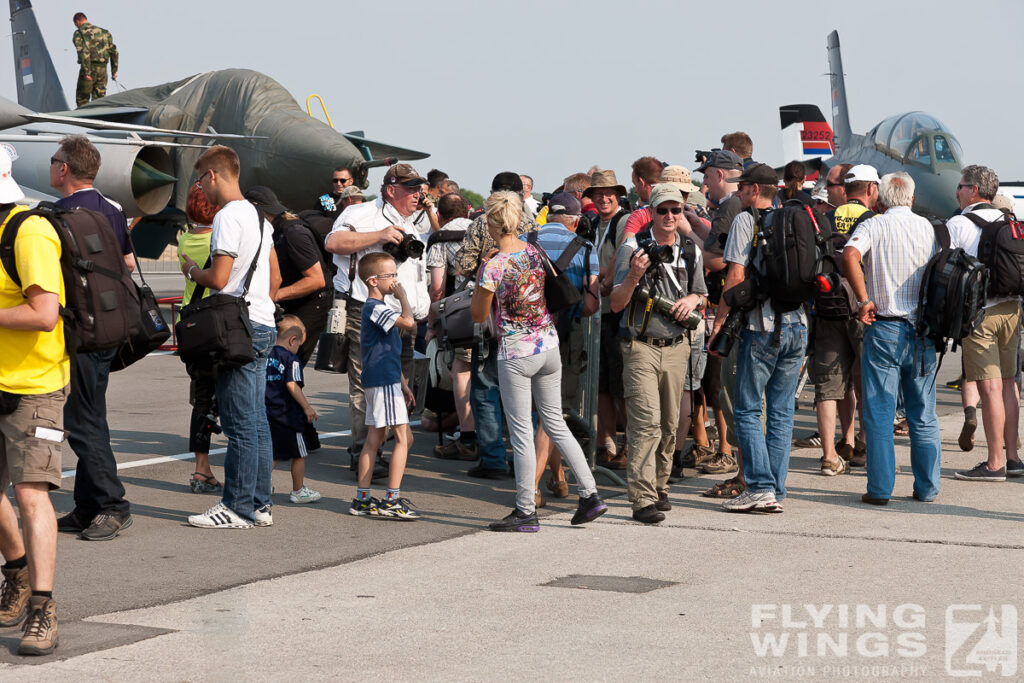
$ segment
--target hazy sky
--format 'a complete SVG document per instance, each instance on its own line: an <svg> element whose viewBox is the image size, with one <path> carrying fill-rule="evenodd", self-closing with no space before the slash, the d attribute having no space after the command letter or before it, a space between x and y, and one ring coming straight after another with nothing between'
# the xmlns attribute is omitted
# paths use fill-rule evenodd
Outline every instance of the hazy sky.
<svg viewBox="0 0 1024 683"><path fill-rule="evenodd" d="M825 3L799 2L539 1L331 2L241 2L178 0L174 2L36 0L34 9L70 103L78 68L71 40L75 10L112 32L120 52L122 84L129 88L162 83L212 69L242 67L264 72L280 82L304 106L308 94L321 93L338 130L364 130L369 138L425 151L432 155L414 164L421 173L440 167L464 187L484 193L496 171L511 170L532 174L538 191L552 189L565 175L596 165L613 169L628 187L631 161L645 153L693 168L693 149L716 146L722 133L744 129L754 138L756 159L782 165L778 106L807 101L830 115L825 36L838 28L842 45L852 128L861 134L890 114L919 108L939 118L961 142L967 162L992 166L1003 180L1024 180L1024 162L1018 159L1021 132L1020 41L1024 2L1009 0ZM7 97L16 99L12 60L0 73L0 86ZM379 182L382 170L371 173L371 188Z"/></svg>

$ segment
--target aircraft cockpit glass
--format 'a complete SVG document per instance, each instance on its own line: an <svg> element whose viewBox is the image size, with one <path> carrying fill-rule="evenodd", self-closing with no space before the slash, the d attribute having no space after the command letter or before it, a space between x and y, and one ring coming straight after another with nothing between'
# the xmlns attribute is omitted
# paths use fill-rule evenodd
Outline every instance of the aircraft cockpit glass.
<svg viewBox="0 0 1024 683"><path fill-rule="evenodd" d="M956 163L957 159L950 143L944 135L935 135L933 138L935 157L936 162Z"/></svg>
<svg viewBox="0 0 1024 683"><path fill-rule="evenodd" d="M914 145L918 144L922 132L929 131L948 132L944 125L937 119L930 115L919 111L915 111L893 116L879 124L875 133L875 141L887 147L898 157L909 157L926 164L930 163L931 151L929 141L924 140L922 149L913 149Z"/></svg>

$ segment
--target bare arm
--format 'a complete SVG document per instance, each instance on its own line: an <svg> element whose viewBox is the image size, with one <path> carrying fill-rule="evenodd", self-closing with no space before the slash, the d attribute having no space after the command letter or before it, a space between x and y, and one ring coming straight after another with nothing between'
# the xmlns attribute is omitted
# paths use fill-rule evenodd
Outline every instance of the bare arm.
<svg viewBox="0 0 1024 683"><path fill-rule="evenodd" d="M480 286L474 287L471 303L471 312L474 322L479 323L486 321L490 313L494 298L494 293Z"/></svg>
<svg viewBox="0 0 1024 683"><path fill-rule="evenodd" d="M190 273L193 280L196 284L210 290L219 290L224 288L228 282L235 257L223 254L213 255L210 268L202 269L189 256L184 256L182 260L182 273L188 277Z"/></svg>
<svg viewBox="0 0 1024 683"><path fill-rule="evenodd" d="M612 288L610 295L610 307L613 312L620 312L627 306L632 297L634 291L650 264L650 260L646 253L640 252L631 258L629 272L623 281Z"/></svg>
<svg viewBox="0 0 1024 683"><path fill-rule="evenodd" d="M275 248L272 247L270 251L269 265L270 267L270 289L269 294L272 301L275 299L282 281L279 264L277 257Z"/></svg>
<svg viewBox="0 0 1024 683"><path fill-rule="evenodd" d="M274 300L279 302L303 297L323 289L325 285L325 280L321 264L318 261L302 273L302 278L291 285L280 287Z"/></svg>
<svg viewBox="0 0 1024 683"><path fill-rule="evenodd" d="M348 230L340 230L330 233L326 240L325 245L328 252L341 255L353 254L375 245L390 242L396 244L401 242L405 234L399 227L391 225L379 231L359 232Z"/></svg>
<svg viewBox="0 0 1024 683"><path fill-rule="evenodd" d="M416 322L406 293L404 288L401 284L396 282L392 294L398 300L401 305L402 311L400 316L395 320L395 326L402 330L408 331L416 328Z"/></svg>
<svg viewBox="0 0 1024 683"><path fill-rule="evenodd" d="M723 293L741 283L745 278L745 267L737 263L730 263L726 276L726 280L723 289ZM730 311L730 307L723 294L715 316L715 321L712 338L717 334L727 318Z"/></svg>
<svg viewBox="0 0 1024 683"><path fill-rule="evenodd" d="M596 275L591 275L583 291L583 316L591 316L600 310L600 300L598 292L598 281Z"/></svg>
<svg viewBox="0 0 1024 683"><path fill-rule="evenodd" d="M302 409L307 421L311 423L315 421L319 416L315 410L311 407L297 382L287 382L286 386L289 393Z"/></svg>
<svg viewBox="0 0 1024 683"><path fill-rule="evenodd" d="M863 257L859 250L847 244L841 255L843 271L853 290L858 302L867 301L865 305L859 309L857 316L865 325L871 325L875 318L876 304L869 299L864 275L860 264Z"/></svg>
<svg viewBox="0 0 1024 683"><path fill-rule="evenodd" d="M25 292L27 299L26 303L5 309L0 309L0 327L17 330L50 332L54 330L59 319L59 297L57 293L47 292L37 285L30 285Z"/></svg>
<svg viewBox="0 0 1024 683"><path fill-rule="evenodd" d="M134 253L130 253L123 256L125 263L130 273L134 272L137 268L137 264Z"/></svg>

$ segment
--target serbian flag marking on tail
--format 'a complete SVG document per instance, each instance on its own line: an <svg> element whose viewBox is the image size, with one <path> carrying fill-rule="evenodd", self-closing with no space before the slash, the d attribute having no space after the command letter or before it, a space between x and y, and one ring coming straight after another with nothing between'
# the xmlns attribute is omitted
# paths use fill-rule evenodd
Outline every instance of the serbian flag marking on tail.
<svg viewBox="0 0 1024 683"><path fill-rule="evenodd" d="M828 123L824 122L804 121L801 133L801 141L804 155L816 155L829 156L834 154L834 150L832 136L832 131Z"/></svg>
<svg viewBox="0 0 1024 683"><path fill-rule="evenodd" d="M21 75L25 86L33 83L33 77L32 75L30 59L28 57L21 59L20 63Z"/></svg>

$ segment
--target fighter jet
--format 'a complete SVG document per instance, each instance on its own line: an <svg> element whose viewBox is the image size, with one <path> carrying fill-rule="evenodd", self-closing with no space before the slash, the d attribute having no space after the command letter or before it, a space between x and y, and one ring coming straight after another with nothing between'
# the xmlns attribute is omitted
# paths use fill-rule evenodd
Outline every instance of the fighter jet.
<svg viewBox="0 0 1024 683"><path fill-rule="evenodd" d="M838 32L834 30L827 39L834 133L817 106L809 104L787 105L780 107L780 112L785 158L804 160L806 165L830 167L844 163L872 165L882 174L899 171L909 172L915 183L915 210L921 214L946 218L959 209L954 194L961 174L962 151L959 143L949 130L935 117L918 110L891 115L863 135L853 134L850 123Z"/></svg>
<svg viewBox="0 0 1024 683"><path fill-rule="evenodd" d="M18 157L13 170L20 183L41 196L48 193L48 159L61 135L85 132L101 150L103 165L95 186L123 205L131 217L161 212L134 227L132 235L137 247L145 240L147 253L158 253L172 239L180 223L195 160L213 139L238 151L242 167L241 186L269 185L285 205L298 209L310 208L319 189L337 166L349 167L360 186L367 187L367 171L372 167L428 157L425 153L368 139L360 132L341 133L307 114L281 85L265 74L245 69L228 69L197 74L178 81L116 93L68 112L60 82L28 0L10 0L18 104L0 99L0 134L0 144L12 145ZM144 238L148 232L162 235L154 244Z"/></svg>

